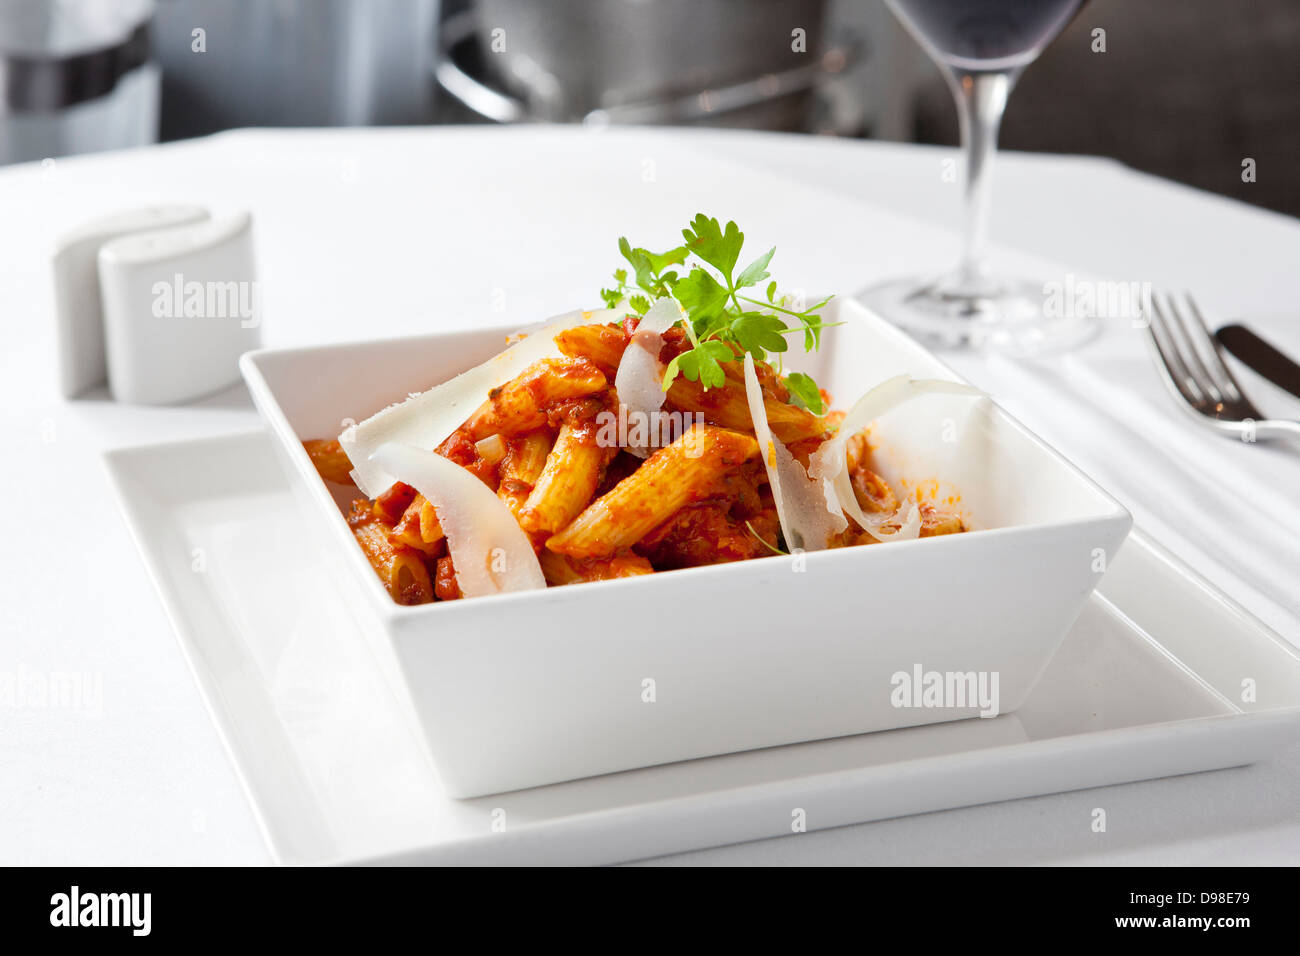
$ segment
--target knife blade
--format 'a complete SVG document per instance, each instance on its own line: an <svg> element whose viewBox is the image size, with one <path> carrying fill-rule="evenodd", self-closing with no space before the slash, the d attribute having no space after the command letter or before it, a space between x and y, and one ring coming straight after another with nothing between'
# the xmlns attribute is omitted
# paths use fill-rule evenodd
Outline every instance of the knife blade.
<svg viewBox="0 0 1300 956"><path fill-rule="evenodd" d="M1300 365L1246 327L1239 324L1229 324L1217 330L1215 334L1217 341L1239 360L1272 383L1300 398Z"/></svg>

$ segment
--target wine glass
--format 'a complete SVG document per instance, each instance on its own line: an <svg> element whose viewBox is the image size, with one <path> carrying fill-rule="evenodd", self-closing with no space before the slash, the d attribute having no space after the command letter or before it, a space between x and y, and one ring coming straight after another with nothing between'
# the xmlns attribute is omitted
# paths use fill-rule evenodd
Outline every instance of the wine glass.
<svg viewBox="0 0 1300 956"><path fill-rule="evenodd" d="M939 347L987 346L1024 354L1076 345L1095 331L1087 318L1045 316L1043 284L991 275L984 262L992 167L999 127L1009 94L1019 76L1072 18L1086 0L885 0L894 13L940 67L955 97L966 161L964 189L964 253L956 269L940 278L899 278L865 290L859 298L927 344Z"/></svg>

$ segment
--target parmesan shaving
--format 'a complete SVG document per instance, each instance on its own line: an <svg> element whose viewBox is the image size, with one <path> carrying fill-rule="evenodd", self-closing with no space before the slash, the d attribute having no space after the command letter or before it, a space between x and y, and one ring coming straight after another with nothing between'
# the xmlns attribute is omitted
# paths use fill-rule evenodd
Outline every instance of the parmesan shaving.
<svg viewBox="0 0 1300 956"><path fill-rule="evenodd" d="M503 501L471 471L433 452L398 442L386 442L375 451L373 459L385 472L412 486L432 504L446 538L458 585L464 597L475 597L546 587L546 582L531 543Z"/></svg>
<svg viewBox="0 0 1300 956"><path fill-rule="evenodd" d="M352 479L366 496L374 498L392 485L395 479L372 456L386 442L403 442L427 449L435 449L464 422L487 398L490 391L515 377L536 361L561 355L553 339L558 333L576 325L611 322L621 314L610 310L592 311L577 310L555 318L542 328L533 332L489 360L429 390L415 394L346 429L337 439L353 464Z"/></svg>
<svg viewBox="0 0 1300 956"><path fill-rule="evenodd" d="M944 380L914 380L905 374L883 381L863 395L847 413L833 438L825 442L810 459L809 475L822 482L825 509L833 513L844 512L878 541L910 540L919 537L921 524L920 513L915 503L910 503L898 529L894 531L883 530L886 524L897 520L898 515L867 515L860 507L854 493L847 465L847 441L890 410L920 395L938 393L980 396L985 394L971 386Z"/></svg>
<svg viewBox="0 0 1300 956"><path fill-rule="evenodd" d="M633 422L639 418L645 422L644 433L652 438L659 435L659 414L666 398L662 383L665 370L658 358L664 343L663 334L685 316L677 302L671 296L657 300L640 321L620 360L615 380L615 387L626 421ZM643 459L649 456L653 441L642 443L626 443L625 449Z"/></svg>
<svg viewBox="0 0 1300 956"><path fill-rule="evenodd" d="M842 515L827 508L821 483L811 478L785 446L771 434L761 390L752 355L744 355L744 374L747 400L775 502L782 532L788 547L794 550L822 550L828 546L831 536L844 530L848 524Z"/></svg>

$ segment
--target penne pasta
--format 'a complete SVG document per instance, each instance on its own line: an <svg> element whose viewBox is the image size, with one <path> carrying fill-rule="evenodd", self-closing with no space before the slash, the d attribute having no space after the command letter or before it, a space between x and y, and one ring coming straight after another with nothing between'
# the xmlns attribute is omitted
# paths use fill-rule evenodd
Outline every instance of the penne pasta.
<svg viewBox="0 0 1300 956"><path fill-rule="evenodd" d="M808 373L784 372L777 353L786 351L787 335L801 333L808 352L819 345L824 302L796 310L769 282L766 301L740 296L676 298L702 250L742 239L736 227L699 216L683 234L688 243L661 256L619 243L633 270L616 269L614 286L600 290L608 309L600 316L576 312L547 327L548 340L522 359L482 365L445 383L389 421L386 441L404 441L441 457L379 447L374 454L393 463L392 477L419 478L440 509L400 479L370 501L354 501L349 526L373 568L398 603L423 603L463 598L451 553L464 562L508 557L490 583L465 580L469 595L487 594L602 580L797 552L809 539L799 524L808 515L823 518L829 529L810 544L817 550L965 532L956 492L937 505L900 474L897 490L874 467L869 433L874 416L916 394L959 389L953 383L891 379L866 394L847 412L812 413L807 406L828 406L831 398ZM353 464L337 440L306 441L303 446L324 481L350 484ZM623 361L632 340L658 353L659 366L636 353L636 361ZM484 497L475 477L496 495ZM474 410L451 432L452 421Z"/></svg>
<svg viewBox="0 0 1300 956"><path fill-rule="evenodd" d="M539 430L522 436L512 441L506 455L501 464L498 496L516 516L532 491L546 464L552 445L551 435L546 430Z"/></svg>
<svg viewBox="0 0 1300 956"><path fill-rule="evenodd" d="M491 488L496 489L499 482L499 460L486 459L479 453L478 444L469 434L464 425L451 434L436 450L438 454L451 460L470 471Z"/></svg>
<svg viewBox="0 0 1300 956"><path fill-rule="evenodd" d="M598 447L590 430L582 431L567 423L561 428L536 484L517 515L520 526L530 533L555 532L570 523L589 503L614 450Z"/></svg>
<svg viewBox="0 0 1300 956"><path fill-rule="evenodd" d="M758 446L754 436L706 425L693 427L667 447L656 452L639 469L585 509L563 530L547 540L546 548L576 558L607 557L630 547L684 506L709 496L732 470L758 455Z"/></svg>
<svg viewBox="0 0 1300 956"><path fill-rule="evenodd" d="M417 493L413 487L401 482L397 482L375 499L372 510L378 519L390 525L396 524Z"/></svg>
<svg viewBox="0 0 1300 956"><path fill-rule="evenodd" d="M646 558L634 553L619 555L605 559L576 559L544 549L539 558L548 585L555 586L644 575L654 573L654 568Z"/></svg>
<svg viewBox="0 0 1300 956"><path fill-rule="evenodd" d="M691 382L679 376L668 390L665 407L671 410L701 413L706 422L735 430L752 431L752 423L744 386L729 378L723 386L706 389L698 382ZM781 401L765 391L764 404L770 429L775 437L786 444L809 438L820 438L825 432L824 421L804 409ZM724 363L724 369L736 363Z"/></svg>
<svg viewBox="0 0 1300 956"><path fill-rule="evenodd" d="M445 537L435 511L433 505L420 495L421 501L419 528L421 539L425 542L431 544L441 540Z"/></svg>
<svg viewBox="0 0 1300 956"><path fill-rule="evenodd" d="M451 556L445 556L437 560L434 588L438 599L443 601L459 599L462 595L456 578Z"/></svg>
<svg viewBox="0 0 1300 956"><path fill-rule="evenodd" d="M897 511L899 502L891 487L870 466L872 458L868 433L864 431L854 435L846 441L846 461L855 498L863 511L868 514L877 513L891 514Z"/></svg>
<svg viewBox="0 0 1300 956"><path fill-rule="evenodd" d="M644 537L636 547L637 551L649 558L654 566L665 569L690 567L763 557L777 552L780 533L780 528L775 509L771 507L746 519L736 517L724 498L720 503L710 502L683 508Z"/></svg>
<svg viewBox="0 0 1300 956"><path fill-rule="evenodd" d="M606 376L589 360L567 359L544 359L531 366L514 379L490 393L488 401L475 412L462 430L475 442L496 433L512 436L540 428L547 424L547 408L563 401L582 398L604 390L607 384Z"/></svg>
<svg viewBox="0 0 1300 956"><path fill-rule="evenodd" d="M788 403L790 396L788 390L782 382L779 376L769 365L756 363L755 368L756 375L765 398L773 398L782 403ZM722 363L722 369L728 381L738 384L743 390L744 384L743 353L736 349L737 353L737 361Z"/></svg>
<svg viewBox="0 0 1300 956"><path fill-rule="evenodd" d="M920 515L920 526L919 537L924 538L963 533L967 530L960 516L950 511L941 509L928 502L921 502L918 507ZM878 540L867 532L856 534L850 533L849 544L864 545L878 543ZM885 527L890 530L896 529L899 524L895 521L887 522Z"/></svg>
<svg viewBox="0 0 1300 956"><path fill-rule="evenodd" d="M438 557L445 551L444 534L432 505L423 495L417 494L400 518L389 532L390 541L396 546L404 546L418 550L427 555Z"/></svg>
<svg viewBox="0 0 1300 956"><path fill-rule="evenodd" d="M960 517L954 513L940 509L927 502L922 502L919 506L921 517L921 528L919 536L923 538L961 533L966 530Z"/></svg>
<svg viewBox="0 0 1300 956"><path fill-rule="evenodd" d="M432 600L434 595L431 579L420 552L400 545L395 546L389 538L389 527L377 518L365 500L355 502L349 523L356 538L378 576L396 602L405 605L426 603Z"/></svg>
<svg viewBox="0 0 1300 956"><path fill-rule="evenodd" d="M598 367L609 380L613 379L629 338L621 328L604 325L580 325L561 332L555 338L556 345L566 356L588 360Z"/></svg>
<svg viewBox="0 0 1300 956"><path fill-rule="evenodd" d="M720 389L706 389L697 382L678 377L668 391L667 402L669 409L702 412L709 423L739 430L753 430L744 391L743 373L739 362L724 362L722 366L728 382ZM826 427L823 421L804 409L788 404L789 394L776 375L764 365L760 375L770 427L777 438L787 444L801 439L820 438ZM586 325L572 328L557 335L556 344L565 355L589 360L612 378L629 339L621 328L598 325Z"/></svg>
<svg viewBox="0 0 1300 956"><path fill-rule="evenodd" d="M722 366L728 382L722 389L704 389L701 385L677 378L668 393L668 404L680 411L714 412L716 417L709 422L740 430L751 430L752 426L744 393L743 373L739 362L724 362ZM612 379L629 339L621 328L603 325L585 325L568 329L556 336L556 345L569 357L588 359ZM766 366L762 366L759 375L764 391L770 426L778 438L787 443L803 438L820 437L826 428L822 422L806 410L787 404L789 395L777 376Z"/></svg>
<svg viewBox="0 0 1300 956"><path fill-rule="evenodd" d="M321 440L315 439L303 442L304 447L318 473L324 480L339 484L355 486L350 474L353 466L346 453L336 439Z"/></svg>

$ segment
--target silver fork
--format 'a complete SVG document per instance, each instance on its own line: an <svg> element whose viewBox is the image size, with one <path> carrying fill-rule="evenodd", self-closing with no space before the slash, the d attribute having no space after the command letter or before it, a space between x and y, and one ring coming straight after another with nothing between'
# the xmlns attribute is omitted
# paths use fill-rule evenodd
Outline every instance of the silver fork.
<svg viewBox="0 0 1300 956"><path fill-rule="evenodd" d="M1184 293L1185 308L1180 308L1177 299L1171 294L1152 293L1148 330L1151 345L1164 381L1178 401L1197 420L1221 432L1235 435L1248 442L1288 437L1300 438L1300 421L1265 418L1245 395L1223 359L1218 345L1209 331L1202 314L1190 294Z"/></svg>

